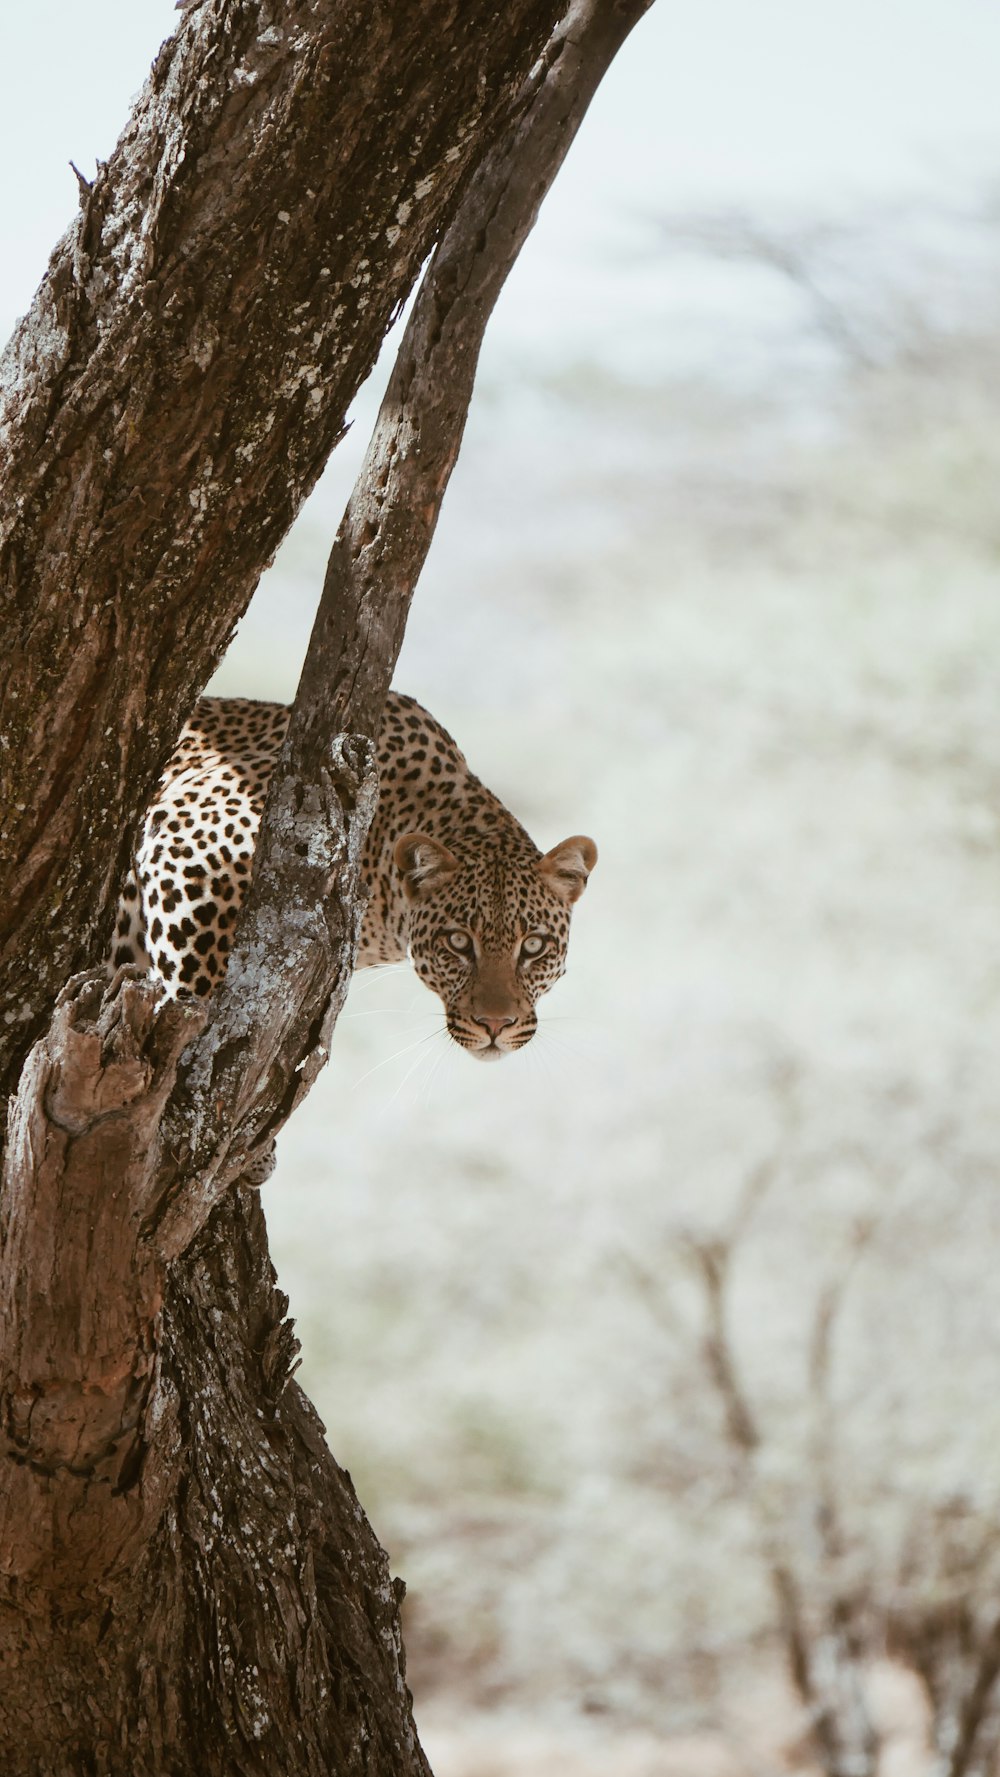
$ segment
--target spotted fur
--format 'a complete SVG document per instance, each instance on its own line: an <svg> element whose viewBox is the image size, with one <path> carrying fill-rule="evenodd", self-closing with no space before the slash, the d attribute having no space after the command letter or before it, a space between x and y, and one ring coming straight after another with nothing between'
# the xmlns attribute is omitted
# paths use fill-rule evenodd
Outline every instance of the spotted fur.
<svg viewBox="0 0 1000 1777"><path fill-rule="evenodd" d="M481 1059L495 1059L528 1043L536 1028L535 1002L565 970L570 913L597 858L593 841L577 835L543 856L511 813L474 777L451 737L414 699L390 692L378 739L380 799L363 858L362 877L368 896L357 960L359 969L410 957L421 980L443 1000L449 1034ZM234 930L246 892L267 783L287 731L287 707L248 699L201 699L177 746L144 824L135 867L121 899L112 961L148 968L164 982L170 994L209 995L225 971Z"/></svg>

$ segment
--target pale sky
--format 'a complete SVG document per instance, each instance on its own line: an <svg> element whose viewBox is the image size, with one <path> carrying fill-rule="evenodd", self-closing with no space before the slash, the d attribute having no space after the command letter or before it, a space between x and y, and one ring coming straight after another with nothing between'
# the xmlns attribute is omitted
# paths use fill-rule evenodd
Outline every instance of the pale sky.
<svg viewBox="0 0 1000 1777"><path fill-rule="evenodd" d="M699 0L657 0L607 77L494 320L494 338L543 350L576 349L601 322L606 293L599 285L581 301L580 269L627 259L629 234L647 215L729 205L788 206L803 214L850 210L885 198L959 194L978 189L1000 165L1000 6L989 0ZM93 0L85 8L63 0L32 0L30 5L4 8L0 32L3 251L0 255L0 339L30 301L51 248L74 212L77 187L68 160L92 175L95 156L107 158L159 44L178 22L172 0Z"/></svg>

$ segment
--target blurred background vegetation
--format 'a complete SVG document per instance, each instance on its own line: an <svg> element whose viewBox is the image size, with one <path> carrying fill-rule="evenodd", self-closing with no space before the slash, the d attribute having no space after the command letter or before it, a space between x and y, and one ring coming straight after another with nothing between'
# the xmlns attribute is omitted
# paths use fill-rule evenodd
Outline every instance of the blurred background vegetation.
<svg viewBox="0 0 1000 1777"><path fill-rule="evenodd" d="M408 1590L405 1622L418 1718L439 1777L761 1777L778 1771L988 1777L1000 1735L1000 1329L994 1303L999 1242L1000 479L1000 15L977 0L656 3L608 80L495 316L466 437L396 679L429 707L544 848L574 830L594 833L602 859L575 918L569 976L543 1005L538 1039L501 1069L478 1069L447 1043L437 1003L405 968L358 978L325 1076L285 1134L265 1199L276 1264L303 1342L302 1376ZM173 10L168 0L61 15L59 68L48 54L54 7L47 0L4 21L13 81L2 127L38 179L11 181L0 304L24 306L76 193L64 161L107 151ZM389 358L358 401L355 425L260 589L214 689L291 698L330 543L374 413Z"/></svg>
<svg viewBox="0 0 1000 1777"><path fill-rule="evenodd" d="M358 978L327 1074L287 1133L265 1197L277 1264L303 1339L303 1379L407 1583L411 1682L456 1771L500 1771L513 1715L616 1770L772 1769L816 1767L786 1672L798 1638L809 1650L798 1701L838 1722L825 1768L864 1773L931 1722L944 1748L996 1639L1000 1344L992 1279L1000 1234L997 1073L1000 1056L998 438L1000 227L986 193L968 213L888 212L808 225L744 213L643 220L650 267L698 258L744 287L769 280L784 326L733 306L720 327L715 371L637 376L590 357L531 372L486 360L466 444L396 680L430 706L544 847L570 829L594 832L602 859L575 922L571 967L524 1056L487 1074L449 1046L436 1003L405 970ZM220 677L219 687L273 695L285 637L306 625L343 487L317 493ZM485 1742L447 1739L456 1711L493 1723ZM529 1743L508 1768L549 1770L553 1753ZM734 1379L752 1431L734 1429Z"/></svg>

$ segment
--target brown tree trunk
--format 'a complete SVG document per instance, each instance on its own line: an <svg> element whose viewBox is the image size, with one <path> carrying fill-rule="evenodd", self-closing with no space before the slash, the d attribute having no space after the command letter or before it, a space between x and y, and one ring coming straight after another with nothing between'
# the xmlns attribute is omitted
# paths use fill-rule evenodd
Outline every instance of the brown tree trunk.
<svg viewBox="0 0 1000 1777"><path fill-rule="evenodd" d="M344 1476L328 1453L316 1415L289 1377L296 1346L270 1269L257 1193L237 1188L176 1266L157 1267L142 1228L156 1171L150 1141L189 1021L129 982L103 1003L99 987L87 977L64 996L47 1040L34 1050L14 1124L4 1219L4 1312L12 1336L3 1354L6 1461L0 1503L5 1580L0 1626L0 1760L9 1774L147 1773L424 1771L405 1692L397 1604L386 1561Z"/></svg>
<svg viewBox="0 0 1000 1777"><path fill-rule="evenodd" d="M5 362L5 497L0 525L0 576L11 655L0 701L4 818L0 849L0 1027L11 1100L0 1213L0 1770L17 1774L404 1774L425 1772L405 1684L397 1595L383 1554L290 1371L295 1345L271 1271L256 1193L274 1137L321 1067L351 970L360 914L356 873L375 798L372 742L416 579L459 446L484 322L603 71L648 0L574 0L562 21L558 4L329 6L200 0L162 51L123 142L96 182ZM86 967L100 952L137 815L259 572L340 431L345 407L421 257L439 236L360 480L332 554L320 613L259 839L253 886L226 980L208 1005L166 1005L150 982Z"/></svg>

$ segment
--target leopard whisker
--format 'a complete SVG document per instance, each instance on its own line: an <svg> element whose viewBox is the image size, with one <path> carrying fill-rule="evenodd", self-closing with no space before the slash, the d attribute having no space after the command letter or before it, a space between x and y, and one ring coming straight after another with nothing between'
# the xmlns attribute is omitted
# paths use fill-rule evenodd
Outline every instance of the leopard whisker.
<svg viewBox="0 0 1000 1777"><path fill-rule="evenodd" d="M406 1007L380 1007L341 1013L339 1020L378 1017L389 1015L423 1019L432 1018L438 1016L432 1011L425 1011L418 1008Z"/></svg>
<svg viewBox="0 0 1000 1777"><path fill-rule="evenodd" d="M429 1060L433 1063L435 1057L425 1052L418 1054L399 1083L385 1106L386 1111L393 1105L403 1088L415 1072L425 1060ZM435 1036L438 1032L431 1032L422 1041L428 1040L430 1036Z"/></svg>
<svg viewBox="0 0 1000 1777"><path fill-rule="evenodd" d="M571 1056L578 1061L582 1061L592 1068L597 1065L599 1057L578 1044L569 1041L562 1035L547 1028L551 1021L539 1025L539 1036L545 1031L545 1041L543 1046L546 1052L553 1047Z"/></svg>
<svg viewBox="0 0 1000 1777"><path fill-rule="evenodd" d="M376 1063L354 1082L355 1089L372 1077L372 1075L391 1063L412 1052L440 1033L436 1031L426 1032L412 1043L408 1044Z"/></svg>
<svg viewBox="0 0 1000 1777"><path fill-rule="evenodd" d="M425 1078L421 1102L425 1107L429 1107L430 1097L430 1089L448 1051L446 1046L440 1049L433 1055L431 1068Z"/></svg>

